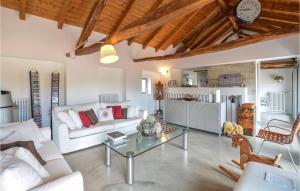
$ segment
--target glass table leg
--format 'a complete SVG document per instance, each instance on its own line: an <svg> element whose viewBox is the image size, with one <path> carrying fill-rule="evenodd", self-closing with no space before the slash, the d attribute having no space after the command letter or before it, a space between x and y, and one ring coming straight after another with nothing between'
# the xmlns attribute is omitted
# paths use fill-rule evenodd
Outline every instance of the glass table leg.
<svg viewBox="0 0 300 191"><path fill-rule="evenodd" d="M107 146L105 146L105 164L108 168L111 164L111 149Z"/></svg>
<svg viewBox="0 0 300 191"><path fill-rule="evenodd" d="M129 152L125 155L127 155L127 184L131 185L132 183L133 185L134 179L134 161L133 154L135 153L131 152Z"/></svg>
<svg viewBox="0 0 300 191"><path fill-rule="evenodd" d="M183 139L183 149L186 150L188 149L188 145L187 140L188 142L188 136L187 138L188 134L187 131L185 134L184 132Z"/></svg>

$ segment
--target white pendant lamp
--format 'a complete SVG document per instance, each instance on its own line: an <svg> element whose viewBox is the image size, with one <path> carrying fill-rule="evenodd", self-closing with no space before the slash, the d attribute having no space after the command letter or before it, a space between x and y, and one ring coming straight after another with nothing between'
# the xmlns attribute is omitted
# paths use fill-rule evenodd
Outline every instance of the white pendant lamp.
<svg viewBox="0 0 300 191"><path fill-rule="evenodd" d="M106 44L104 45L100 48L100 62L104 64L110 64L114 63L119 60L119 58L115 49L112 44Z"/></svg>

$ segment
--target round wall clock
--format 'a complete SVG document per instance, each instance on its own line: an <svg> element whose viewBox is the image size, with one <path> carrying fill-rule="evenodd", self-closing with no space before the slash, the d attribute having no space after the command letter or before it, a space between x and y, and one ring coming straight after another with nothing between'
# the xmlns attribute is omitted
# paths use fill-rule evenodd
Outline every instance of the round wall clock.
<svg viewBox="0 0 300 191"><path fill-rule="evenodd" d="M238 21L245 23L250 23L248 24L255 22L259 17L261 13L261 3L257 0L241 0L237 5L235 9L235 15Z"/></svg>

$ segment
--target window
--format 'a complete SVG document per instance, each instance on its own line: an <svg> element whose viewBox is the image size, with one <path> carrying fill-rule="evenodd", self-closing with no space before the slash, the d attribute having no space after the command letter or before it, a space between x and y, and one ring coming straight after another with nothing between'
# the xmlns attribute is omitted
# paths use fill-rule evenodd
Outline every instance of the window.
<svg viewBox="0 0 300 191"><path fill-rule="evenodd" d="M151 94L151 79L149 78L142 78L141 82L142 88L142 94Z"/></svg>

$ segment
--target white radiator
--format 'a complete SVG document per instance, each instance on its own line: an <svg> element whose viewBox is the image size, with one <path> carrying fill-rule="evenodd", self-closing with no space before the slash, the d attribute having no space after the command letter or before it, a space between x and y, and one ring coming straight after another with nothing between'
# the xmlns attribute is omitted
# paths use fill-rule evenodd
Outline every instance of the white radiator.
<svg viewBox="0 0 300 191"><path fill-rule="evenodd" d="M13 98L13 100L14 104L18 107L17 112L17 121L24 121L28 120L32 118L31 115L31 103L30 98Z"/></svg>
<svg viewBox="0 0 300 191"><path fill-rule="evenodd" d="M286 108L285 109L286 97L286 92L269 92L267 93L269 102L268 106L268 110L269 112L284 113Z"/></svg>
<svg viewBox="0 0 300 191"><path fill-rule="evenodd" d="M100 94L99 97L99 102L102 103L113 103L121 101L119 99L119 94Z"/></svg>

